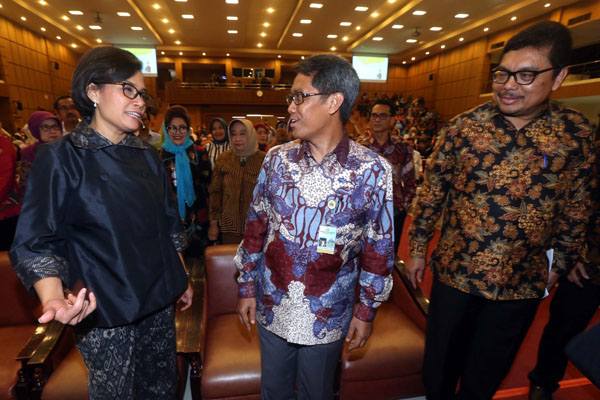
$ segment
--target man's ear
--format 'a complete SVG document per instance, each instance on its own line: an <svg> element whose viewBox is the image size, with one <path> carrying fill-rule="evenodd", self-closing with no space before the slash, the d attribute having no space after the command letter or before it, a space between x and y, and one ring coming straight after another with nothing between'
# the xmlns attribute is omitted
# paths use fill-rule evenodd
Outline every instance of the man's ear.
<svg viewBox="0 0 600 400"><path fill-rule="evenodd" d="M329 96L328 102L330 115L332 115L336 113L341 107L344 101L344 95L340 92L336 92Z"/></svg>
<svg viewBox="0 0 600 400"><path fill-rule="evenodd" d="M554 79L552 87L552 91L555 91L559 89L562 83L568 74L568 67L563 67L559 73Z"/></svg>

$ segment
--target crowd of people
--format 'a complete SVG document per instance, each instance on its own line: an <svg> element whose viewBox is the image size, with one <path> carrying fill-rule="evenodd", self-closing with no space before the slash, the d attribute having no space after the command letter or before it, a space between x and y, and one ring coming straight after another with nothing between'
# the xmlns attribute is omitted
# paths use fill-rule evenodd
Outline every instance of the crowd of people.
<svg viewBox="0 0 600 400"><path fill-rule="evenodd" d="M11 259L24 285L38 294L43 307L40 323L55 319L74 326L79 349L89 370L90 398L173 398L175 387L174 306L178 300L189 309L194 295L186 277L186 258L200 257L211 243L240 244L235 260L240 271L238 313L244 326L258 325L262 360L262 393L265 398L295 398L332 399L335 368L344 339L352 349L366 345L378 307L390 295L392 267L407 213L414 214L407 267L413 286L422 279L425 255L435 227L442 217L441 238L430 262L434 278L426 339L424 377L428 399L491 399L506 374L544 294L560 279L535 370L531 372L531 400L551 399L567 361L562 349L588 322L600 303L598 244L598 186L590 126L582 114L549 102L547 96L563 82L571 44L568 30L556 23L539 23L509 39L494 75L493 100L442 125L436 113L426 110L423 99L398 95L369 98L359 94L359 80L348 61L334 55L316 55L300 63L288 100L289 121L251 123L248 119L212 119L206 131L193 130L187 108L175 104L166 110L159 133L152 130L146 105L152 96L145 89L140 63L129 51L102 46L85 53L74 71L71 95L56 99L54 112L34 111L21 132L0 134L1 187L0 220L2 251L11 248ZM355 285L360 285L359 306L353 311ZM550 272L545 253L553 248Z"/></svg>

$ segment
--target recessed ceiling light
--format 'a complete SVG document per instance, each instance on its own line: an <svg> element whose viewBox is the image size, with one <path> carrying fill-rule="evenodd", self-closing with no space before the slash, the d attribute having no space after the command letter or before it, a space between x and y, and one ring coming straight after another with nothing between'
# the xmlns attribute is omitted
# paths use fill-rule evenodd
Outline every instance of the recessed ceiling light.
<svg viewBox="0 0 600 400"><path fill-rule="evenodd" d="M182 14L182 18L185 19L194 19L194 15L190 14Z"/></svg>
<svg viewBox="0 0 600 400"><path fill-rule="evenodd" d="M430 31L441 31L442 29L442 27L433 26L435 27L430 27Z"/></svg>
<svg viewBox="0 0 600 400"><path fill-rule="evenodd" d="M515 21L517 18L518 17L515 16L511 17L511 21Z"/></svg>
<svg viewBox="0 0 600 400"><path fill-rule="evenodd" d="M323 4L319 3L311 3L310 6L310 8L314 8L319 9L323 7Z"/></svg>
<svg viewBox="0 0 600 400"><path fill-rule="evenodd" d="M180 56L184 54L183 53L181 50L179 53Z"/></svg>
<svg viewBox="0 0 600 400"><path fill-rule="evenodd" d="M379 16L379 13L377 12L373 12L371 15L371 17L375 18Z"/></svg>
<svg viewBox="0 0 600 400"><path fill-rule="evenodd" d="M300 22L302 24L311 24L312 20L308 19L301 19Z"/></svg>
<svg viewBox="0 0 600 400"><path fill-rule="evenodd" d="M392 29L401 29L405 26L400 24L396 24L392 26Z"/></svg>
<svg viewBox="0 0 600 400"><path fill-rule="evenodd" d="M163 19L162 20L163 23L167 23L170 21L166 18L165 18Z"/></svg>
<svg viewBox="0 0 600 400"><path fill-rule="evenodd" d="M70 14L73 15L83 15L83 12L78 10L71 10L67 12Z"/></svg>
<svg viewBox="0 0 600 400"><path fill-rule="evenodd" d="M68 21L70 18L68 16L64 15L61 17L64 21Z"/></svg>
<svg viewBox="0 0 600 400"><path fill-rule="evenodd" d="M273 13L275 10L272 8L268 8L266 11L269 13Z"/></svg>
<svg viewBox="0 0 600 400"><path fill-rule="evenodd" d="M138 31L144 30L142 29L144 28L137 26L133 26L132 25L131 30Z"/></svg>
<svg viewBox="0 0 600 400"><path fill-rule="evenodd" d="M77 44L73 43L71 45L72 48L77 48Z"/></svg>
<svg viewBox="0 0 600 400"><path fill-rule="evenodd" d="M230 55L230 53L226 53L226 56L229 57Z"/></svg>
<svg viewBox="0 0 600 400"><path fill-rule="evenodd" d="M426 14L428 12L421 10L414 10L412 14L417 16L421 16Z"/></svg>
<svg viewBox="0 0 600 400"><path fill-rule="evenodd" d="M102 26L98 25L90 25L89 28L93 30L101 30L102 28Z"/></svg>
<svg viewBox="0 0 600 400"><path fill-rule="evenodd" d="M545 7L546 7L546 8L551 6L551 3L547 3L543 6Z"/></svg>
<svg viewBox="0 0 600 400"><path fill-rule="evenodd" d="M334 39L338 37L338 35L334 34L330 34L326 36L328 37L326 38Z"/></svg>
<svg viewBox="0 0 600 400"><path fill-rule="evenodd" d="M439 46L443 49L447 46L444 45Z"/></svg>
<svg viewBox="0 0 600 400"><path fill-rule="evenodd" d="M301 56L301 59L304 60L305 58L305 56Z"/></svg>
<svg viewBox="0 0 600 400"><path fill-rule="evenodd" d="M266 33L264 32L263 32L259 35L262 37L266 37Z"/></svg>
<svg viewBox="0 0 600 400"><path fill-rule="evenodd" d="M238 19L238 17L236 16L227 16L227 18L226 16L227 20L233 21L237 21Z"/></svg>
<svg viewBox="0 0 600 400"><path fill-rule="evenodd" d="M424 54L429 55L431 53L428 51Z"/></svg>
<svg viewBox="0 0 600 400"><path fill-rule="evenodd" d="M230 34L236 34L239 32L236 30L228 30L227 33Z"/></svg>
<svg viewBox="0 0 600 400"><path fill-rule="evenodd" d="M48 4L47 2L43 0L39 0L39 4L44 5L44 6Z"/></svg>
<svg viewBox="0 0 600 400"><path fill-rule="evenodd" d="M463 19L468 17L470 15L466 13L459 13L455 15L455 18Z"/></svg>
<svg viewBox="0 0 600 400"><path fill-rule="evenodd" d="M301 33L293 33L292 36L297 37L301 37L304 35Z"/></svg>
<svg viewBox="0 0 600 400"><path fill-rule="evenodd" d="M368 10L368 7L364 6L357 6L356 8L355 6L355 11L363 12Z"/></svg>
<svg viewBox="0 0 600 400"><path fill-rule="evenodd" d="M395 3L396 0L388 0L388 2L392 4Z"/></svg>
<svg viewBox="0 0 600 400"><path fill-rule="evenodd" d="M268 27L271 25L267 22L264 22L263 25L264 27Z"/></svg>
<svg viewBox="0 0 600 400"><path fill-rule="evenodd" d="M347 41L349 38L346 36L345 35L342 39L343 41Z"/></svg>
<svg viewBox="0 0 600 400"><path fill-rule="evenodd" d="M409 43L415 43L418 41L415 39L407 39L406 42Z"/></svg>
<svg viewBox="0 0 600 400"><path fill-rule="evenodd" d="M489 29L490 28L486 27L482 30L485 32L489 31Z"/></svg>
<svg viewBox="0 0 600 400"><path fill-rule="evenodd" d="M334 46L329 49L332 51L336 51L336 47Z"/></svg>
<svg viewBox="0 0 600 400"><path fill-rule="evenodd" d="M343 26L350 26L353 24L350 22L343 21L345 22L340 22L340 24L338 25Z"/></svg>
<svg viewBox="0 0 600 400"><path fill-rule="evenodd" d="M44 27L39 28L41 29L41 31L45 32L46 30L46 28Z"/></svg>
<svg viewBox="0 0 600 400"><path fill-rule="evenodd" d="M382 41L383 39L383 37L373 37L372 40L377 41Z"/></svg>
<svg viewBox="0 0 600 400"><path fill-rule="evenodd" d="M416 57L413 56L412 58L411 56L411 60L414 61L416 60Z"/></svg>
<svg viewBox="0 0 600 400"><path fill-rule="evenodd" d="M169 33L172 34L176 33L175 32L175 30L171 28L170 30L169 28Z"/></svg>
<svg viewBox="0 0 600 400"><path fill-rule="evenodd" d="M461 37L460 36L459 41L463 42L461 41L464 41L464 37Z"/></svg>
<svg viewBox="0 0 600 400"><path fill-rule="evenodd" d="M154 10L155 9L160 9L160 5L156 3L153 5Z"/></svg>
<svg viewBox="0 0 600 400"><path fill-rule="evenodd" d="M81 30L85 29L80 25L78 25L77 24L76 29L81 31Z"/></svg>
<svg viewBox="0 0 600 400"><path fill-rule="evenodd" d="M402 61L402 64L406 64L406 61Z"/></svg>
<svg viewBox="0 0 600 400"><path fill-rule="evenodd" d="M279 58L281 58L281 55L276 56Z"/></svg>
<svg viewBox="0 0 600 400"><path fill-rule="evenodd" d="M186 2L189 0L174 0L177 2Z"/></svg>
<svg viewBox="0 0 600 400"><path fill-rule="evenodd" d="M202 56L206 56L206 53L204 52L203 51Z"/></svg>
<svg viewBox="0 0 600 400"><path fill-rule="evenodd" d="M176 43L174 44L180 45L181 43L182 42L178 40L174 42Z"/></svg>
<svg viewBox="0 0 600 400"><path fill-rule="evenodd" d="M56 38L57 40L61 40L62 39L61 36L57 35Z"/></svg>
<svg viewBox="0 0 600 400"><path fill-rule="evenodd" d="M128 12L117 12L117 15L123 17L129 17L130 15L130 13Z"/></svg>
<svg viewBox="0 0 600 400"><path fill-rule="evenodd" d="M96 39L97 44L98 43L102 43L102 41L99 37L98 39Z"/></svg>
<svg viewBox="0 0 600 400"><path fill-rule="evenodd" d="M257 46L258 47L260 48L264 45L262 43L258 43Z"/></svg>
<svg viewBox="0 0 600 400"><path fill-rule="evenodd" d="M238 0L226 0L226 4L237 4L239 3Z"/></svg>
<svg viewBox="0 0 600 400"><path fill-rule="evenodd" d="M23 16L22 16L19 18L23 21L27 21L27 18Z"/></svg>
<svg viewBox="0 0 600 400"><path fill-rule="evenodd" d="M355 30L356 29L358 31L362 28L360 26L356 26Z"/></svg>

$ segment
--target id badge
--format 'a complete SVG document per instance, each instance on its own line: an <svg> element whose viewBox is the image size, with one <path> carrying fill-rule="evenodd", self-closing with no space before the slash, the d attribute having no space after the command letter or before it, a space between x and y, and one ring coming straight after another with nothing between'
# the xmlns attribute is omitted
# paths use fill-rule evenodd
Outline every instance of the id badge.
<svg viewBox="0 0 600 400"><path fill-rule="evenodd" d="M337 232L337 228L333 226L321 225L319 228L318 240L317 253L331 254L335 254L335 241Z"/></svg>

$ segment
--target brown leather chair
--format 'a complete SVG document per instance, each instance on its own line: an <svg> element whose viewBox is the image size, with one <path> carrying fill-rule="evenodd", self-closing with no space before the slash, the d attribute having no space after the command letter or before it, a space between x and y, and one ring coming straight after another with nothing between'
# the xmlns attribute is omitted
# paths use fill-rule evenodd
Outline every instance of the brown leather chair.
<svg viewBox="0 0 600 400"><path fill-rule="evenodd" d="M203 337L202 355L203 365L201 391L203 400L224 399L260 400L260 351L257 331L255 326L250 333L242 325L236 311L238 296L236 277L237 271L233 259L238 245L221 245L207 248L205 255L206 275L204 294Z"/></svg>

